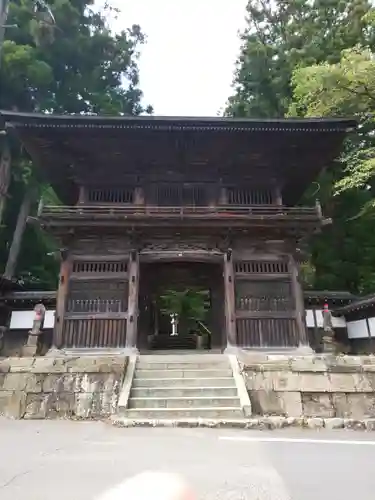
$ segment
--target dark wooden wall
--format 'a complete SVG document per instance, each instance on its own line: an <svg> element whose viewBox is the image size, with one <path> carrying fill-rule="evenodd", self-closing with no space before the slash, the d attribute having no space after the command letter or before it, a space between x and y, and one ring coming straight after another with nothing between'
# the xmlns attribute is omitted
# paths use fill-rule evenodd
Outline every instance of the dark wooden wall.
<svg viewBox="0 0 375 500"><path fill-rule="evenodd" d="M258 259L255 257L251 260L234 261L235 279L235 297L237 340L237 345L243 347L259 348L296 347L300 344L300 338L298 326L296 319L296 304L293 292L292 272L288 258L284 257L275 257L271 260Z"/></svg>
<svg viewBox="0 0 375 500"><path fill-rule="evenodd" d="M62 334L62 346L67 347L124 347L126 342L126 330L128 303L128 259L122 258L113 258L109 260L107 255L94 259L73 259L72 270L69 281Z"/></svg>

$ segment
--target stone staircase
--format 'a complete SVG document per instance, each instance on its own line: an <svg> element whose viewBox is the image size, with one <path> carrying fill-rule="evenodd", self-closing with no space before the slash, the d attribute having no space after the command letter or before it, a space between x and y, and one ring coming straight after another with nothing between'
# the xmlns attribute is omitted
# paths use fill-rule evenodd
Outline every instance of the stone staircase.
<svg viewBox="0 0 375 500"><path fill-rule="evenodd" d="M127 397L120 397L120 403L118 409L118 416L135 421L196 419L231 420L244 418L244 411L239 393L238 382L232 365L233 361L229 356L221 354L184 354L177 355L172 354L164 355L140 355L135 363L134 376L129 384Z"/></svg>

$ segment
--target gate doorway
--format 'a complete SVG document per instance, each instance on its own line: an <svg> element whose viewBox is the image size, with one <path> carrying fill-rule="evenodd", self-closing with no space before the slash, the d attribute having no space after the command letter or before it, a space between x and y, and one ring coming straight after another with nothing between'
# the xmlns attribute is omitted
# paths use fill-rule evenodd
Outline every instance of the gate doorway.
<svg viewBox="0 0 375 500"><path fill-rule="evenodd" d="M225 337L224 304L224 289L222 265L216 262L212 263L170 261L164 262L140 263L138 343L138 349L152 350L219 349L226 345Z"/></svg>

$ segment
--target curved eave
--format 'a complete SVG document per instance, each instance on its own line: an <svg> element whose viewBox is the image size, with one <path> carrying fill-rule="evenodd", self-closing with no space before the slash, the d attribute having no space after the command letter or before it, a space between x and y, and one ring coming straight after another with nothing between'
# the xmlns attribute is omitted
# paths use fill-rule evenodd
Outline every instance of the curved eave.
<svg viewBox="0 0 375 500"><path fill-rule="evenodd" d="M239 132L249 132L254 131L265 132L269 131L276 132L347 132L356 128L358 122L354 119L340 118L278 119L249 119L218 117L173 117L151 116L120 116L116 117L84 115L54 115L31 113L22 113L7 111L0 111L5 126L19 127L56 128L101 128L130 129L177 130L214 131Z"/></svg>

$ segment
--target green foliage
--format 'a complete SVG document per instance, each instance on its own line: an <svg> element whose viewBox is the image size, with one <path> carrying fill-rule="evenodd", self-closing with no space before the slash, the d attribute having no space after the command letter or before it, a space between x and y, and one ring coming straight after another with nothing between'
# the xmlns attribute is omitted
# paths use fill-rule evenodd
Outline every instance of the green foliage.
<svg viewBox="0 0 375 500"><path fill-rule="evenodd" d="M107 20L108 14L116 15L116 10L107 7L101 12L94 10L94 0L48 0L56 21L56 27L50 24L44 13L34 14L32 0L11 0L7 24L18 26L6 29L6 37L2 51L2 62L0 68L0 109L13 109L21 111L53 112L57 113L122 114L138 115L144 112L152 112L151 108L142 106L137 62L139 47L146 41L139 26L135 25L117 34L112 33ZM51 188L44 185L37 168L29 162L24 152L13 143L12 182L5 217L5 227L0 229L0 272L4 269L17 215L28 182L38 183L39 191L57 200ZM29 226L25 233L17 272L18 276L33 284L55 288L58 269L57 263L53 256L48 255L55 250L52 242L34 226Z"/></svg>
<svg viewBox="0 0 375 500"><path fill-rule="evenodd" d="M169 316L176 314L179 319L179 325L182 326L183 333L187 332L204 321L210 306L209 293L207 290L203 290L196 288L187 288L182 290L167 290L159 299L161 312Z"/></svg>
<svg viewBox="0 0 375 500"><path fill-rule="evenodd" d="M324 200L323 207L329 203L333 212L334 225L331 230L315 240L313 247L313 259L319 271L317 275L317 285L321 287L338 287L356 292L370 292L375 290L375 237L373 232L374 214L375 145L374 141L375 123L373 115L375 110L375 64L371 50L357 46L342 52L340 61L334 64L324 63L305 68L297 68L293 73L294 99L289 112L291 116L299 115L308 116L356 116L360 123L358 131L350 136L339 166L332 172L330 197Z"/></svg>
<svg viewBox="0 0 375 500"><path fill-rule="evenodd" d="M317 196L321 199L324 214L333 219L333 225L326 227L321 234L314 236L310 245L311 259L303 267L302 277L306 286L321 289L345 289L357 293L375 291L375 238L372 213L367 209L373 206L374 172L374 121L375 71L373 55L375 48L375 17L374 2L366 0L249 0L247 8L247 28L242 37L242 47L234 79L234 94L230 97L226 111L227 115L257 117L310 116L356 116L360 121L361 127L346 143L344 155L313 184L305 195L303 203L311 204Z"/></svg>
<svg viewBox="0 0 375 500"><path fill-rule="evenodd" d="M234 79L234 95L229 99L226 114L237 116L268 117L283 117L288 110L292 97L291 77L294 69L298 66L305 67L325 61L332 63L339 61L342 50L358 44L373 46L375 42L375 33L372 27L374 17L370 0L288 0L249 0L247 7L247 27L242 36L242 47Z"/></svg>

